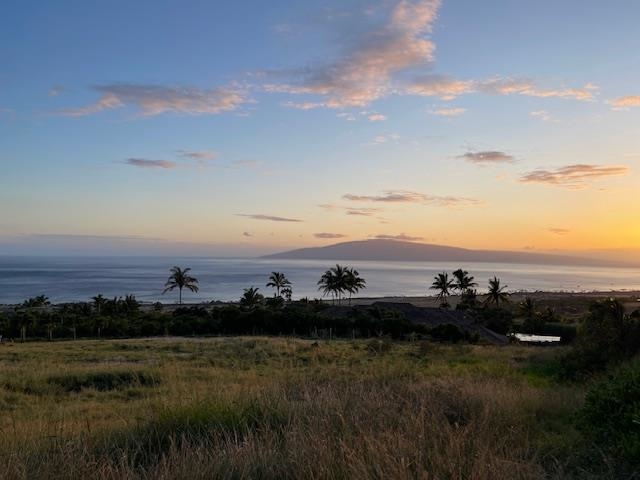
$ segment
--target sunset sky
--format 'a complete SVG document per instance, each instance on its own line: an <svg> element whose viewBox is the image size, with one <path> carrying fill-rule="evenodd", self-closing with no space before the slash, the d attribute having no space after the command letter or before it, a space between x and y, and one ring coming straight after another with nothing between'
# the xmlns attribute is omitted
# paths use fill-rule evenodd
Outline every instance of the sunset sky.
<svg viewBox="0 0 640 480"><path fill-rule="evenodd" d="M457 0L395 1L132 1L76 2L5 2L0 22L0 254L59 252L252 254L371 238L396 238L474 248L553 250L640 248L640 3L628 0L538 0L534 2Z"/></svg>

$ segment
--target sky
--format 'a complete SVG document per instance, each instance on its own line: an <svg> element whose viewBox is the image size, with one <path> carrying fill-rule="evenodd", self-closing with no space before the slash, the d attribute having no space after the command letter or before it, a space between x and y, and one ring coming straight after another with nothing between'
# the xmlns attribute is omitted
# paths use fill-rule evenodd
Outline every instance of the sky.
<svg viewBox="0 0 640 480"><path fill-rule="evenodd" d="M640 249L640 36L637 31L640 3L630 0L539 0L531 3L506 0L249 1L245 2L155 0L95 2L63 0L56 2L5 2L0 22L0 254L61 253L250 255L352 240L391 238L472 248L547 251Z"/></svg>

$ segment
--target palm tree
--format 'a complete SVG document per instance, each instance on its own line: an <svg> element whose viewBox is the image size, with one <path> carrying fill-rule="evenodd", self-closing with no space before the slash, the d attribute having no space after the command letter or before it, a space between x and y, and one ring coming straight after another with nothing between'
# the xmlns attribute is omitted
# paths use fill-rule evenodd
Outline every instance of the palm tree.
<svg viewBox="0 0 640 480"><path fill-rule="evenodd" d="M331 270L327 270L321 277L319 281L317 282L318 288L324 296L331 294L333 303L336 290L336 280Z"/></svg>
<svg viewBox="0 0 640 480"><path fill-rule="evenodd" d="M258 292L259 288L251 287L247 289L244 289L244 293L240 300L240 305L249 309L251 309L262 303L264 299L264 296Z"/></svg>
<svg viewBox="0 0 640 480"><path fill-rule="evenodd" d="M529 320L533 318L536 314L536 305L534 300L530 297L526 297L519 305L520 312L521 312L524 318Z"/></svg>
<svg viewBox="0 0 640 480"><path fill-rule="evenodd" d="M351 300L352 294L356 294L362 289L366 289L366 283L365 279L359 276L359 272L352 268L346 268L345 288L349 295L349 305L351 304Z"/></svg>
<svg viewBox="0 0 640 480"><path fill-rule="evenodd" d="M28 299L23 302L22 306L26 308L36 308L48 306L50 305L50 299L45 295L39 295Z"/></svg>
<svg viewBox="0 0 640 480"><path fill-rule="evenodd" d="M450 295L450 291L454 286L454 281L449 279L448 274L449 273L443 272L434 276L434 280L430 289L437 290L436 300L440 300L440 306L444 308L448 307L447 297Z"/></svg>
<svg viewBox="0 0 640 480"><path fill-rule="evenodd" d="M477 283L474 282L474 277L467 274L470 272L458 269L453 272L454 282L453 288L463 294L473 287L477 286Z"/></svg>
<svg viewBox="0 0 640 480"><path fill-rule="evenodd" d="M269 278L269 282L265 286L270 287L276 288L276 296L280 297L281 290L291 285L291 283L282 272L272 272Z"/></svg>
<svg viewBox="0 0 640 480"><path fill-rule="evenodd" d="M331 294L333 299L338 298L338 304L340 304L341 296L346 289L347 269L336 263L336 266L331 268L324 273L318 283L319 288L323 293L323 295Z"/></svg>
<svg viewBox="0 0 640 480"><path fill-rule="evenodd" d="M188 272L192 269L188 268L182 269L177 266L175 266L170 269L171 274L165 284L164 294L169 291L175 290L176 286L179 290L179 304L182 304L182 289L186 288L193 292L198 292L199 289L198 284L198 280L190 276Z"/></svg>
<svg viewBox="0 0 640 480"><path fill-rule="evenodd" d="M504 291L508 286L500 286L500 280L495 276L489 280L489 289L487 298L485 300L485 304L489 304L493 303L496 307L500 307L500 303L504 303L508 302L509 293Z"/></svg>

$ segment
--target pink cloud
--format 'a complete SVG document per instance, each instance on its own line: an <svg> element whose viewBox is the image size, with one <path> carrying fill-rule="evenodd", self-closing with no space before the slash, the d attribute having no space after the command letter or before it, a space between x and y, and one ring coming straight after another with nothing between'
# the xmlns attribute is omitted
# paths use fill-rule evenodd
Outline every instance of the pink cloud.
<svg viewBox="0 0 640 480"><path fill-rule="evenodd" d="M139 109L144 116L153 116L169 112L194 115L217 114L227 111L234 110L248 101L244 92L236 88L224 88L202 89L194 87L173 87L157 85L123 84L97 86L93 88L102 95L96 102L82 107L63 110L61 114L67 116L85 116L107 110L129 106Z"/></svg>
<svg viewBox="0 0 640 480"><path fill-rule="evenodd" d="M142 168L159 169L172 169L177 167L177 163L167 160L155 160L139 158L128 158L122 162L128 165Z"/></svg>
<svg viewBox="0 0 640 480"><path fill-rule="evenodd" d="M585 188L590 181L612 176L618 176L627 174L629 170L627 166L610 166L604 165L574 164L550 170L542 169L537 170L526 173L520 177L519 181L523 183L538 183L575 189Z"/></svg>
<svg viewBox="0 0 640 480"><path fill-rule="evenodd" d="M375 100L384 96L391 91L391 79L394 74L432 61L435 48L434 43L426 37L430 32L440 5L440 0L425 0L414 2L402 0L392 9L385 25L368 31L346 51L342 57L331 63L316 66L304 71L302 81L297 84L269 84L264 86L265 91L295 94L310 94L323 97L322 102L312 102L307 106L314 108L321 106L329 108L341 108L353 106L364 106Z"/></svg>

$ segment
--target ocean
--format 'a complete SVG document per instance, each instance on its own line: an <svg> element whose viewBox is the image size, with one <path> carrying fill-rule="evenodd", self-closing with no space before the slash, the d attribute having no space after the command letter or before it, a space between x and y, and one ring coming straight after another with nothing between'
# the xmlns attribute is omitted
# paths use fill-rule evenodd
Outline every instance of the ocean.
<svg viewBox="0 0 640 480"><path fill-rule="evenodd" d="M172 303L177 301L177 292L161 294L171 266L192 267L191 274L199 280L200 291L196 294L187 291L183 292L183 302L201 302L215 300L239 300L244 288L259 287L262 294L271 295L273 290L264 286L271 271L283 271L293 284L293 299L303 297L316 298L321 296L316 285L322 273L336 262L313 260L281 260L242 258L216 258L196 257L178 258L156 257L0 257L0 304L14 304L37 295L47 295L53 303L85 301L100 293L107 297L134 294L139 301ZM572 292L622 290L640 290L640 269L491 263L472 263L461 265L445 262L340 261L341 265L355 267L366 280L367 288L358 296L421 296L434 294L429 288L435 274L444 271L450 272L461 267L474 276L480 293L486 290L487 280L495 275L512 291L568 291Z"/></svg>

